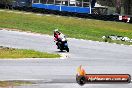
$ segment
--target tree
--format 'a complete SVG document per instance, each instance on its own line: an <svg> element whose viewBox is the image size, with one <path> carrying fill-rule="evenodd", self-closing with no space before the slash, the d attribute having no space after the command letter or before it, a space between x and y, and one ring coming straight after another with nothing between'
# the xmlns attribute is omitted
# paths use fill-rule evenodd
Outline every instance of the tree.
<svg viewBox="0 0 132 88"><path fill-rule="evenodd" d="M115 1L116 13L120 14L121 12L121 0L117 0Z"/></svg>
<svg viewBox="0 0 132 88"><path fill-rule="evenodd" d="M121 0L97 0L98 3L102 5L111 7L115 7L116 9L115 13L116 13L120 14L121 10Z"/></svg>
<svg viewBox="0 0 132 88"><path fill-rule="evenodd" d="M11 5L11 3L15 0L0 0L0 4L4 4L6 9L7 8L8 8L8 10Z"/></svg>
<svg viewBox="0 0 132 88"><path fill-rule="evenodd" d="M97 3L102 4L100 5L113 7L115 6L115 0L97 0Z"/></svg>
<svg viewBox="0 0 132 88"><path fill-rule="evenodd" d="M123 0L124 5L123 3L124 10L124 13L128 15L132 15L132 0Z"/></svg>
<svg viewBox="0 0 132 88"><path fill-rule="evenodd" d="M132 15L132 0L97 0L98 3L104 6L106 6L115 7L116 9L115 13L116 13L120 14L121 10L121 7L125 8L124 9L124 14L128 15Z"/></svg>

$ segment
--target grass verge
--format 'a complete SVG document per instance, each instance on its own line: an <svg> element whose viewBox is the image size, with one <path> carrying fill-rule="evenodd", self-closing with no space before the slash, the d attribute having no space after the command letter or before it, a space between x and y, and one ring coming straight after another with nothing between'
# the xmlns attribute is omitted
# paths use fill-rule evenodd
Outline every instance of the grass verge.
<svg viewBox="0 0 132 88"><path fill-rule="evenodd" d="M79 19L74 17L74 18L69 17L59 16L58 17L54 15L47 16L45 15L39 15L39 16L33 13L34 14L29 14L17 13L7 12L8 10L6 11L1 11L0 14L0 27L3 28L10 28L17 29L25 31L38 32L36 33L51 34L49 35L53 34L53 30L56 28L60 29L60 31L61 31L69 37L81 39L85 39L97 41L104 41L102 38L102 36L107 35L114 35L125 36L131 38L132 38L132 24L118 22L106 21L97 20L89 19ZM120 42L114 41L117 43L123 43L119 41ZM126 43L124 42L124 44L128 44Z"/></svg>
<svg viewBox="0 0 132 88"><path fill-rule="evenodd" d="M53 54L42 52L40 52L32 50L21 49L7 48L8 47L4 48L2 48L4 47L0 48L0 58L4 59L5 58L10 58L14 59L19 58L56 58L61 56L58 54Z"/></svg>
<svg viewBox="0 0 132 88"><path fill-rule="evenodd" d="M0 81L0 88L2 87L7 88L13 88L11 87L15 86L28 85L30 85L32 84L32 82L20 81Z"/></svg>

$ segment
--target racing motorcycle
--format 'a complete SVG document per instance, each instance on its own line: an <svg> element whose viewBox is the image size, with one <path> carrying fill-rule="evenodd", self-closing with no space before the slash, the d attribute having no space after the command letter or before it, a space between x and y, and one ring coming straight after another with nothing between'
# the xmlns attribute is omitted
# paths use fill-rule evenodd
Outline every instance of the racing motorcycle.
<svg viewBox="0 0 132 88"><path fill-rule="evenodd" d="M66 36L62 34L59 36L62 36L58 39L60 40L57 42L58 49L62 50L60 51L67 50L65 51L69 52L69 49Z"/></svg>

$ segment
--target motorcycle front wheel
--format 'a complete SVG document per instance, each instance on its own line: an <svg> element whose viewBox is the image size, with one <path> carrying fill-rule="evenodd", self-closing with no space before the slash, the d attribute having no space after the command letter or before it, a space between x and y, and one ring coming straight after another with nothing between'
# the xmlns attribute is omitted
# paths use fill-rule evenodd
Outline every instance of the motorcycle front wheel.
<svg viewBox="0 0 132 88"><path fill-rule="evenodd" d="M67 46L66 51L69 52L69 48Z"/></svg>

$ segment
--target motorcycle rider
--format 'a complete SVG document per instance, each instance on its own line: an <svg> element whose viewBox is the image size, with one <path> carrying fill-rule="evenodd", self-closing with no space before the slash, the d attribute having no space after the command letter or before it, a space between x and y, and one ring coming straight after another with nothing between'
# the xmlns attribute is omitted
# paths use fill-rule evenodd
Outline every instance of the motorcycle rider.
<svg viewBox="0 0 132 88"><path fill-rule="evenodd" d="M60 41L59 36L61 33L57 30L59 29L55 29L54 32L54 42L56 42L57 48L58 49L59 49L58 42Z"/></svg>
<svg viewBox="0 0 132 88"><path fill-rule="evenodd" d="M60 33L58 29L55 29L54 32L54 42L56 42L57 47L58 45L59 40L61 42L63 41L61 40L65 38L65 34L64 36L61 32ZM59 48L59 47L58 46L58 48Z"/></svg>
<svg viewBox="0 0 132 88"><path fill-rule="evenodd" d="M59 36L61 33L57 30L59 29L55 29L54 32L54 40L57 41L59 40Z"/></svg>

